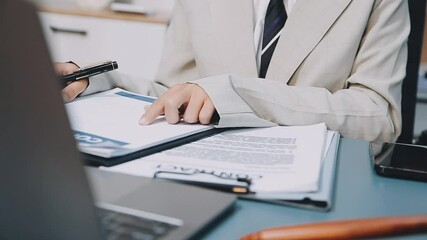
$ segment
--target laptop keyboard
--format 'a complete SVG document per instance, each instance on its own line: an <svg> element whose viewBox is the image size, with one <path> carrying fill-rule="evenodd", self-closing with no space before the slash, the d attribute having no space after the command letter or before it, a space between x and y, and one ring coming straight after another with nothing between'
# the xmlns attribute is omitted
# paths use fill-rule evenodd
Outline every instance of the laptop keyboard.
<svg viewBox="0 0 427 240"><path fill-rule="evenodd" d="M97 205L97 213L100 219L101 226L105 239L110 240L154 240L159 239L165 236L173 230L181 226L182 224L181 220L167 217L161 221L159 218L163 218L163 216L156 215L113 205L104 205L101 207Z"/></svg>

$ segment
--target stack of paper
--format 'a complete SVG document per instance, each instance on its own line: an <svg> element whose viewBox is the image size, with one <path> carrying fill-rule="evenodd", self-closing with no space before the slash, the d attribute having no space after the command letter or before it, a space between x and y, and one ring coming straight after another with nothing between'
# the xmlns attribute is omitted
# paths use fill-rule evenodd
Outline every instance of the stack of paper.
<svg viewBox="0 0 427 240"><path fill-rule="evenodd" d="M160 173L162 177L177 180L185 180L192 182L224 183L229 180L250 179L250 190L252 194L244 195L245 197L282 202L288 204L327 209L331 207L334 174L335 158L339 135L335 132L327 131L324 123L310 126L256 128L242 129L224 132L192 143L168 150L110 168L104 168L105 170L125 173L138 176L155 177ZM302 205L300 201L305 201Z"/></svg>

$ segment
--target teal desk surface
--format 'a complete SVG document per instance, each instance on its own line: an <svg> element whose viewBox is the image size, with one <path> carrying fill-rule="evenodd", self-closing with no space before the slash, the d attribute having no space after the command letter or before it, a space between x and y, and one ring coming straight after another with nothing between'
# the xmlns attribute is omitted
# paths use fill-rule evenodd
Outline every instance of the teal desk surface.
<svg viewBox="0 0 427 240"><path fill-rule="evenodd" d="M387 178L375 175L369 155L369 143L364 141L341 139L339 150L334 204L332 210L328 212L321 212L246 200L238 200L235 210L220 222L207 231L203 238L208 240L227 239L238 239L246 234L266 228L307 223L323 221L399 215L427 214L427 183ZM423 235L415 235L411 237L406 236L392 239L427 239L427 234Z"/></svg>

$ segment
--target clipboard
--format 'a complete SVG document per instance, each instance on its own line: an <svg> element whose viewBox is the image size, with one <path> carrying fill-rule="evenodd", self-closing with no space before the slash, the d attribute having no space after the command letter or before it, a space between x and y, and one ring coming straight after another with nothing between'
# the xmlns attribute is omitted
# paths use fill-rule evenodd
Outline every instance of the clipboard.
<svg viewBox="0 0 427 240"><path fill-rule="evenodd" d="M117 88L111 90L79 98L72 102L66 104L67 113L80 151L86 164L92 166L112 166L178 146L207 137L222 131L213 127L208 125L186 124L185 123L174 125L167 124L165 120L160 117L155 123L148 126L140 126L137 121L143 113L144 107L154 102L155 98L134 93Z"/></svg>
<svg viewBox="0 0 427 240"><path fill-rule="evenodd" d="M81 152L84 161L86 165L90 166L99 167L99 166L110 167L136 159L140 158L159 152L176 147L195 141L217 134L225 130L223 129L212 128L203 132L201 132L185 137L172 141L163 143L158 145L134 152L121 156L109 158L106 158L86 153Z"/></svg>

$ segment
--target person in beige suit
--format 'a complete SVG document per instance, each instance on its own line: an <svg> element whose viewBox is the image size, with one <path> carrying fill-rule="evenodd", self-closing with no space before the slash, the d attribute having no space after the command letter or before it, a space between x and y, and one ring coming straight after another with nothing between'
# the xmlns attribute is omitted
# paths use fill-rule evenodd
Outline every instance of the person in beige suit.
<svg viewBox="0 0 427 240"><path fill-rule="evenodd" d="M164 114L169 123L176 123L180 121L210 123L215 113L219 115L218 127L264 127L278 125L305 125L325 122L330 130L338 130L345 137L380 142L396 140L401 130L401 113L400 108L402 80L405 76L407 56L407 39L410 29L408 6L407 0L285 0L287 19L279 38L265 76L260 79L260 42L262 38L263 23L268 0L177 0L168 32L162 59L155 81L145 93L160 96L139 121L143 125L150 124L159 114ZM90 93L111 88L111 82L94 78L84 93ZM68 87L63 90L69 101L86 88L86 83Z"/></svg>

